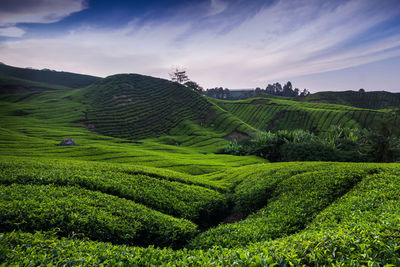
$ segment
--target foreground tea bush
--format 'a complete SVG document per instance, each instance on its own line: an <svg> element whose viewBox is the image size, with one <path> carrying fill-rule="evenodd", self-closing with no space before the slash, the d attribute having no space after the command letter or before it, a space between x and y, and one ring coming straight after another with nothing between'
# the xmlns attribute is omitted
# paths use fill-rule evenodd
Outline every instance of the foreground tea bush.
<svg viewBox="0 0 400 267"><path fill-rule="evenodd" d="M158 246L181 245L187 242L197 231L196 225L186 220L173 218L128 200L105 194L82 189L75 187L58 187L51 185L23 185L13 184L9 186L0 185L0 231L5 232L19 229L24 231L47 230L57 229L61 235L68 235L74 233L82 234L92 239L134 245L144 245L153 244Z"/></svg>
<svg viewBox="0 0 400 267"><path fill-rule="evenodd" d="M73 165L73 169L69 164L61 165L50 162L46 164L33 164L33 162L16 160L13 162L0 162L0 183L5 184L19 183L20 184L52 184L64 186L76 186L117 196L129 199L147 206L164 213L178 217L189 219L205 225L210 222L212 223L214 217L218 219L226 207L226 199L222 194L214 190L195 185L190 185L175 181L170 181L163 177L153 177L143 174L136 174L132 171L121 169L112 170L90 169L92 164L84 163Z"/></svg>
<svg viewBox="0 0 400 267"><path fill-rule="evenodd" d="M193 248L206 248L218 245L225 247L236 247L245 246L252 242L258 242L276 238L295 233L304 228L307 224L313 220L318 213L330 204L336 199L350 190L356 184L368 175L368 173L377 171L374 169L360 168L353 165L347 166L341 163L340 168L329 165L320 171L310 171L301 173L301 168L298 169L300 173L295 175L285 172L277 172L269 176L271 177L270 184L276 186L268 186L268 183L265 184L266 188L265 193L270 196L265 207L253 214L243 221L233 224L225 224L209 230L197 236L190 246ZM292 171L297 170L294 167Z"/></svg>
<svg viewBox="0 0 400 267"><path fill-rule="evenodd" d="M59 238L51 232L24 233L19 231L0 234L0 261L11 265L15 264L30 265L98 265L102 264L109 265L125 264L138 266L163 265L209 266L214 265L230 266L234 265L245 266L266 266L275 263L279 265L336 266L398 266L400 262L400 237L398 229L400 222L400 171L395 169L381 169L379 173L367 175L360 181L346 194L339 198L320 213L304 230L290 236L262 242L250 243L244 247L232 248L224 248L217 246L204 250L190 250L186 249L174 250L169 248L161 249L151 247L145 248L116 245L73 237L65 238Z"/></svg>
<svg viewBox="0 0 400 267"><path fill-rule="evenodd" d="M306 172L310 172L324 169L325 170L333 167L334 163L307 162L302 164L296 163L281 163L271 164L267 167L259 168L255 171L252 171L256 168L242 168L247 170L248 175L234 188L234 198L237 208L246 213L254 212L267 204L267 203L276 193L277 188L281 182L295 175Z"/></svg>

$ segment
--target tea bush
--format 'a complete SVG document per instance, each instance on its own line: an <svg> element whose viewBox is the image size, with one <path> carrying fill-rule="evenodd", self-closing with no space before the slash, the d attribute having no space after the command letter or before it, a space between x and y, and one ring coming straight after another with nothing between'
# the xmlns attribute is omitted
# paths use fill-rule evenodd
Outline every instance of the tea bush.
<svg viewBox="0 0 400 267"><path fill-rule="evenodd" d="M151 177L145 174L129 174L129 169L101 170L101 165L96 164L100 169L90 169L92 164L87 163L75 164L74 168L70 164L58 165L51 162L47 164L35 164L31 161L24 161L16 160L12 162L0 162L0 183L5 184L19 183L20 184L53 184L63 186L77 186L91 190L105 193L129 199L147 206L167 214L196 221L202 223L206 223L213 220L213 216L218 218L226 206L226 201L222 194L214 190L195 185L190 185L174 181L168 181L168 178L158 177ZM153 175L150 171L149 175Z"/></svg>
<svg viewBox="0 0 400 267"><path fill-rule="evenodd" d="M197 231L196 225L187 220L171 217L125 199L74 187L59 187L51 185L23 185L13 184L8 186L0 185L0 231L5 232L16 230L30 231L43 230L57 230L61 235L82 234L94 240L109 241L114 243L134 245L146 245L153 244L159 246L181 245L187 242Z"/></svg>

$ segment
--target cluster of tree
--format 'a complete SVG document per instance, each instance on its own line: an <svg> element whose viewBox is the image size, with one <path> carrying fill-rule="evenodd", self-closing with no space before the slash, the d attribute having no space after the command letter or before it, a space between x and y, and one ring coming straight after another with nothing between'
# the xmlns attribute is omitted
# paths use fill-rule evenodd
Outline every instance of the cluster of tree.
<svg viewBox="0 0 400 267"><path fill-rule="evenodd" d="M303 89L303 91L301 91L297 88L293 88L292 84L289 80L283 87L280 83L268 84L265 90L258 88L260 93L264 92L263 91L267 94L280 96L291 97L295 97L299 96L304 97L310 94L310 93L307 89ZM257 92L257 87L256 90Z"/></svg>
<svg viewBox="0 0 400 267"><path fill-rule="evenodd" d="M219 99L231 99L231 93L229 89L225 88L225 89L221 87L216 87L214 88L208 89L204 92L207 96Z"/></svg>
<svg viewBox="0 0 400 267"><path fill-rule="evenodd" d="M189 80L189 79L185 70L181 70L177 68L170 74L170 76L172 81L177 82L184 85L189 88L200 93L202 93L203 89L200 85L193 81Z"/></svg>
<svg viewBox="0 0 400 267"><path fill-rule="evenodd" d="M284 130L280 130L274 133L270 132L263 132L251 139L244 139L240 141L235 140L225 147L225 153L237 155L256 155L267 159L272 162L285 161L330 161L353 162L395 162L400 160L400 138L388 132L388 128L385 126L379 131L362 129L364 130L337 127L339 126L334 126L327 132L318 136L310 132L302 130L288 131Z"/></svg>
<svg viewBox="0 0 400 267"><path fill-rule="evenodd" d="M203 93L208 96L219 99L246 99L248 98L262 96L267 94L272 95L288 97L304 97L309 95L310 93L306 88L301 91L297 88L293 88L292 84L289 80L283 87L280 83L269 84L264 90L258 87L253 90L244 90L241 94L234 97L230 90L226 88L219 87L208 89Z"/></svg>
<svg viewBox="0 0 400 267"><path fill-rule="evenodd" d="M280 83L269 84L264 90L258 87L253 90L249 90L244 92L239 98L247 98L259 96L267 94L279 96L290 97L298 97L296 96L304 97L310 94L310 93L306 88L301 91L297 88L293 88L292 84L289 80L283 87ZM211 97L219 99L233 99L232 95L229 89L220 87L211 88L204 91L200 85L195 82L190 80L185 70L177 68L170 74L171 80L179 83L184 85L193 90Z"/></svg>

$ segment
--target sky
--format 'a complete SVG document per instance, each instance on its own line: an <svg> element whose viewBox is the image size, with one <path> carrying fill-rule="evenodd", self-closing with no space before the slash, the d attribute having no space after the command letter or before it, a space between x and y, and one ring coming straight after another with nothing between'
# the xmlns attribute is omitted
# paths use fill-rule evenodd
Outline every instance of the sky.
<svg viewBox="0 0 400 267"><path fill-rule="evenodd" d="M190 79L198 83L205 88L222 87L233 89L264 87L269 83L291 81L295 88L308 88L311 92L333 90L356 90L363 88L368 91L381 90L400 92L400 0L171 0L137 0L133 1L109 0L0 0L0 62L19 67L45 68L93 75L102 77L119 73L136 73L167 78L174 68L185 69Z"/></svg>

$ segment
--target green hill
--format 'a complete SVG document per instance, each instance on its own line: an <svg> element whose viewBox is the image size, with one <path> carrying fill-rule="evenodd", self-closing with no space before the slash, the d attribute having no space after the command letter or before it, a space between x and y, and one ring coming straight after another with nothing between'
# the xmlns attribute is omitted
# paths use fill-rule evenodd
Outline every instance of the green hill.
<svg viewBox="0 0 400 267"><path fill-rule="evenodd" d="M318 103L328 103L346 105L352 106L365 109L377 109L400 108L400 93L392 93L383 91L367 92L351 91L335 92L327 91L325 92L319 92L310 95L305 98L305 101L309 102Z"/></svg>
<svg viewBox="0 0 400 267"><path fill-rule="evenodd" d="M109 77L86 88L49 90L33 92L23 92L8 94L0 94L0 118L1 122L0 133L0 155L26 156L28 154L32 157L88 160L92 161L133 162L137 165L159 167L191 173L207 173L231 166L240 166L263 161L255 158L239 158L226 155L218 155L211 153L222 149L227 143L227 139L253 130L254 129L207 100L202 96L183 86L165 80L139 75L118 75ZM66 138L73 138L78 146L66 148L54 146ZM127 84L124 80L136 85L135 89L122 87ZM114 115L130 120L116 120ZM137 105L138 98L146 105ZM155 90L152 84L159 85ZM132 97L136 102L129 102ZM122 140L121 137L130 137ZM107 105L103 101L109 101ZM148 124L148 128L142 126ZM160 94L157 98L156 93Z"/></svg>
<svg viewBox="0 0 400 267"><path fill-rule="evenodd" d="M265 98L256 98L234 101L212 100L222 108L230 112L237 117L255 128L262 130L271 130L286 129L288 130L301 129L313 131L318 133L328 130L331 125L339 125L343 127L358 128L370 128L374 123L387 117L390 111L386 110L381 110L365 109L342 105L335 104L304 102L275 98L263 97Z"/></svg>
<svg viewBox="0 0 400 267"><path fill-rule="evenodd" d="M161 79L135 74L122 74L108 77L88 87L83 93L83 97L88 105L84 122L98 132L113 137L140 139L154 137L158 137L162 135L177 136L206 136L221 137L236 131L243 133L248 133L253 129L227 112L210 103L206 98L194 91L177 83Z"/></svg>
<svg viewBox="0 0 400 267"><path fill-rule="evenodd" d="M53 89L57 89L78 88L87 86L101 79L101 78L92 76L66 72L62 72L45 69L46 70L38 70L26 68L20 68L9 66L4 64L0 64L0 93L21 93L31 91L37 91Z"/></svg>

